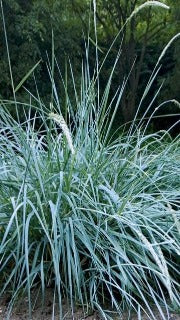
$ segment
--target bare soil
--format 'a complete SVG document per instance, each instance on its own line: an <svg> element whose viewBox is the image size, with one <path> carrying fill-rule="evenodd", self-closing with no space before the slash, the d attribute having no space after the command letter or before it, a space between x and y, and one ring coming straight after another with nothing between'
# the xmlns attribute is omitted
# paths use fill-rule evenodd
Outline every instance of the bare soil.
<svg viewBox="0 0 180 320"><path fill-rule="evenodd" d="M36 301L35 306L32 313L32 320L59 320L58 307L58 303L53 303L53 295L51 289L46 289L46 295L44 305L42 308L41 303L42 302ZM72 315L69 307L65 303L63 307L63 312L64 316L62 320L103 320L103 318L99 316L96 312L85 315L84 314L82 309L77 307L74 311L74 318ZM28 303L27 299L20 299L17 301L10 318L10 320L29 320ZM9 297L7 296L0 299L0 320L7 320L7 306L9 301ZM130 319L128 318L128 314L124 313L122 318L115 316L113 320L139 320L136 314L132 315ZM169 317L167 317L167 320L180 320L180 314L170 313ZM159 313L157 309L153 308L153 313L156 319L157 320L163 320ZM143 314L141 320L149 320L148 316ZM54 319L52 316L53 304L54 306ZM34 295L34 299L38 295Z"/></svg>

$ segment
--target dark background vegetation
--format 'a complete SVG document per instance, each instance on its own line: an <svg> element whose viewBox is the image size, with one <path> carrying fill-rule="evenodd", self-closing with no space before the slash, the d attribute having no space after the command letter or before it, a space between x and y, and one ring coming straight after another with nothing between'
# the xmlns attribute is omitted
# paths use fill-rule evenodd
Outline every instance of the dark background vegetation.
<svg viewBox="0 0 180 320"><path fill-rule="evenodd" d="M77 85L80 85L81 67L82 59L85 59L85 40L87 40L89 31L92 41L89 53L89 61L94 68L95 62L95 47L93 43L95 39L93 21L93 2L88 0L7 0L2 2L4 11L11 61L15 87L24 76L37 62L41 57L42 61L35 72L37 85L45 103L48 103L51 92L51 88L46 65L47 53L51 59L52 39L52 29L54 34L55 54L61 69L62 75L65 75L65 66L67 65L69 93L71 95L72 80L70 74L69 59L72 65ZM124 30L124 35L118 38L108 58L101 74L101 87L103 91L122 40L122 53L117 66L113 82L111 95L113 95L129 71L134 61L136 61L129 78L119 109L114 126L118 126L133 119L139 101L151 73L163 48L174 35L178 32L180 15L180 0L174 0L162 1L171 7L168 11L161 8L146 8L133 19ZM98 0L96 8L97 30L100 60L104 56L117 33L135 8L146 1L140 0ZM155 107L164 100L173 99L179 100L180 91L178 86L180 58L179 49L180 44L177 40L168 50L162 61L162 67L146 101L147 105L161 84L165 80L163 87L152 107ZM0 98L9 100L12 96L12 91L2 19L1 18L0 39L0 68L1 72L0 87ZM177 116L157 118L151 125L152 130L161 129L166 129L177 120ZM174 105L170 104L160 111L159 114L176 114L180 111ZM32 75L26 82L26 86L31 92L35 91L34 79ZM27 95L22 87L18 92L18 99L25 101ZM61 101L63 110L63 91L57 79L57 85L60 91ZM178 131L177 126L174 134Z"/></svg>

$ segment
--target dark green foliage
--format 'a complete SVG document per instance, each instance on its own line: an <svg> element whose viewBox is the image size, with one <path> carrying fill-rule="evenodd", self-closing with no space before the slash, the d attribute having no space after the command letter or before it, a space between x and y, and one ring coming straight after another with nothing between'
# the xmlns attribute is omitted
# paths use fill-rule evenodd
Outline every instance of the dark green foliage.
<svg viewBox="0 0 180 320"><path fill-rule="evenodd" d="M81 58L85 58L84 49L84 40L87 40L88 30L94 41L93 10L93 2L86 0L73 0L69 1L43 0L27 1L17 0L2 1L4 10L14 82L15 87L28 71L42 58L42 62L35 72L37 85L42 94L45 103L49 103L51 92L48 86L49 77L45 62L48 54L51 61L52 42L54 42L54 50L63 75L65 71L65 60L70 59L74 69L74 75L78 82L81 71ZM136 63L131 71L119 108L117 126L124 121L132 120L149 76L152 71L152 67L156 62L157 57L160 53L162 48L179 29L179 1L168 0L167 4L171 7L169 11L159 8L146 8L131 20L124 30L122 52L114 74L112 96L130 70L135 59ZM99 41L99 46L102 52L99 51L100 59L104 56L117 33L135 8L143 3L143 0L111 1L99 0L96 6L97 33ZM159 104L164 99L178 98L179 89L177 83L178 75L178 44L174 44L167 53L167 57L162 61L163 63L159 77L159 83L166 79L165 88L158 99ZM0 37L0 66L1 74L0 97L6 99L13 96L12 91L3 28L1 28ZM111 71L113 62L116 57L122 39L122 35L117 40L106 62L106 67L101 74L101 86L104 87ZM31 92L36 92L32 75L26 83ZM21 89L18 93L18 98L24 101L26 93ZM95 63L95 48L90 53L89 59ZM157 89L156 84L152 88L152 96ZM166 112L178 112L170 107ZM62 94L61 100L64 105L65 98ZM91 22L89 27L89 16ZM52 38L52 29L54 34Z"/></svg>
<svg viewBox="0 0 180 320"><path fill-rule="evenodd" d="M38 61L41 57L42 62L36 71L37 84L45 98L47 95L49 77L45 63L48 54L51 60L52 41L54 41L56 55L59 61L64 65L65 56L70 59L75 66L77 66L76 60L80 61L81 57L80 38L81 40L82 31L77 17L70 14L71 10L65 1L54 1L38 0L36 1L8 0L3 2L3 6L10 54L15 87L26 74ZM12 97L11 78L10 80L7 55L4 34L2 26L1 25L0 40L1 44L0 51L1 59L0 63L1 75L1 85L0 96L6 99ZM32 77L28 81L28 89L33 90L34 88ZM22 97L24 93L21 89L18 96ZM52 39L52 29L54 34L54 39Z"/></svg>

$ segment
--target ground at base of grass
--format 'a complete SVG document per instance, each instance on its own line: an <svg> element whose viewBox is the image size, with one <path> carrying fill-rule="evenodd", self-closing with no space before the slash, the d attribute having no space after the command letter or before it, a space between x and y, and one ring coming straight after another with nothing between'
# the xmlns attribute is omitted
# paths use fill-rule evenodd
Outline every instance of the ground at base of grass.
<svg viewBox="0 0 180 320"><path fill-rule="evenodd" d="M45 301L43 309L41 305L41 301L37 301L32 313L32 320L52 320L53 298L53 293L51 289L47 289L46 294ZM66 304L64 304L64 309L63 311L64 315L63 320L102 320L104 319L95 312L93 313L89 312L85 317L81 308L76 307L74 314L74 319L72 316L71 312ZM22 298L17 302L15 307L9 320L29 320L28 307L28 301L26 298ZM7 307L9 300L9 295L0 298L0 320L7 320ZM137 314L132 314L131 318L128 318L128 313L123 313L122 319L116 316L112 317L114 320L139 320ZM180 314L174 312L170 312L170 317L166 320L180 320ZM157 308L152 307L154 316L155 316L156 320L163 320L158 311ZM56 302L54 305L54 315L55 313L54 320L59 320L58 309L58 305ZM148 316L142 314L141 320L149 320ZM33 298L35 298L36 294L32 294Z"/></svg>

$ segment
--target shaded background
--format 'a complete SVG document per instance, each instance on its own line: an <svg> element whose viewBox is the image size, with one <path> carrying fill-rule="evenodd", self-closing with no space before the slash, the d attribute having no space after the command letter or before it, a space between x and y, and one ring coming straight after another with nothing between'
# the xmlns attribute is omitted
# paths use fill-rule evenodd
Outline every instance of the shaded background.
<svg viewBox="0 0 180 320"><path fill-rule="evenodd" d="M95 63L95 48L93 44L95 40L93 22L93 2L88 0L7 0L2 2L4 11L13 74L15 87L24 76L37 62L41 58L42 62L35 72L38 89L44 102L49 104L51 92L51 88L46 64L48 55L51 60L52 38L52 28L54 33L55 53L64 78L66 69L68 75L67 79L70 96L72 91L72 83L68 61L69 59L72 65L77 87L80 86L81 69L82 59L85 59L85 41L88 37L89 31L92 41L91 48L89 52L89 60L93 70ZM122 53L115 71L110 97L112 97L119 85L128 74L132 64L136 60L135 66L132 70L118 110L118 114L114 123L114 129L121 124L132 120L139 102L151 73L163 48L168 42L179 30L180 8L180 0L162 1L171 7L168 11L161 8L146 8L133 18L124 31L123 39L119 37L109 55L100 77L102 93L112 69L113 62L118 52L122 40ZM99 56L100 60L104 57L111 43L119 30L136 7L146 1L134 0L98 0L96 9L98 44L99 42ZM180 91L179 89L180 43L178 39L168 50L162 61L162 66L159 74L153 85L142 109L142 113L164 80L163 88L154 103L151 110L164 100L173 99L179 100ZM12 99L12 91L2 19L1 16L0 35L0 68L1 72L0 87L0 99ZM158 118L151 123L150 130L167 129L177 120L178 116ZM179 113L178 107L169 103L165 108L159 111L159 115L175 114ZM57 77L57 86L60 91L62 111L65 103L64 92ZM26 86L31 92L35 92L33 75L26 82ZM23 88L18 91L18 100L27 101L28 97ZM176 135L180 129L176 126L171 135Z"/></svg>

